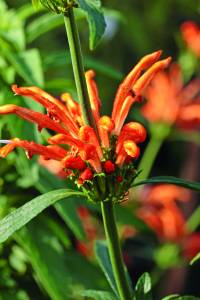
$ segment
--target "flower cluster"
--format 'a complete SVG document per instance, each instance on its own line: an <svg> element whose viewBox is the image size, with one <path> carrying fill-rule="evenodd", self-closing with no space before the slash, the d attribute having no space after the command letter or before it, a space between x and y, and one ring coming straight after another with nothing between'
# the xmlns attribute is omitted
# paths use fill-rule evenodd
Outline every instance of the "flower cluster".
<svg viewBox="0 0 200 300"><path fill-rule="evenodd" d="M14 148L19 147L24 148L29 159L35 154L41 155L43 160L55 160L59 162L66 175L74 181L86 194L90 200L95 201L107 200L118 201L124 197L137 173L134 164L140 153L138 145L144 141L146 137L146 130L139 122L131 122L124 125L125 120L132 105L141 100L141 94L157 72L169 65L170 58L158 61L162 51L157 51L142 58L120 85L116 94L112 113L112 117L106 116L100 116L100 110L101 102L99 98L97 86L94 79L95 73L91 70L87 71L85 75L92 113L96 124L96 129L84 123L80 105L72 98L70 94L66 93L61 96L61 100L55 98L39 88L35 87L18 87L14 84L12 88L16 95L20 95L32 98L46 108L47 114L43 114L29 109L12 104L6 105L0 107L0 115L9 114L14 114L30 122L37 124L39 131L46 128L56 133L48 139L48 145L39 145L32 141L22 140L15 138L9 141L5 141L6 145L0 149L0 157L6 157Z"/></svg>

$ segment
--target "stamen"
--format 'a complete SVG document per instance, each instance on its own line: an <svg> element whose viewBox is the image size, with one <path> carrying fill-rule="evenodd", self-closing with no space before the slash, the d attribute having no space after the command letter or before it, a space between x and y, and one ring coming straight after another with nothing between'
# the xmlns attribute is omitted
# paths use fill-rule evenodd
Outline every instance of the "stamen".
<svg viewBox="0 0 200 300"><path fill-rule="evenodd" d="M0 144L10 144L14 142L11 140L0 140Z"/></svg>

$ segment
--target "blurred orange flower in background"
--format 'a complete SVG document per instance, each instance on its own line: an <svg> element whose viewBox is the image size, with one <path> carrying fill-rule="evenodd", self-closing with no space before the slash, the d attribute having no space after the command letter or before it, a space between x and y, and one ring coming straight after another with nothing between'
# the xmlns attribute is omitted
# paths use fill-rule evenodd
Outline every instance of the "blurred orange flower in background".
<svg viewBox="0 0 200 300"><path fill-rule="evenodd" d="M191 21L185 21L181 26L181 30L182 36L188 48L192 50L199 58L200 56L200 29L198 25L195 22Z"/></svg>
<svg viewBox="0 0 200 300"><path fill-rule="evenodd" d="M191 200L190 193L189 191L183 188L174 185L166 184L160 184L143 190L141 194L140 202L141 206L138 211L138 215L155 233L161 242L173 242L179 245L182 253L185 258L190 259L197 254L200 250L200 233L191 233L187 225L187 221L181 208L177 202L186 202Z"/></svg>
<svg viewBox="0 0 200 300"><path fill-rule="evenodd" d="M196 129L200 127L200 99L199 95L200 89L200 79L195 79L191 81L188 85L184 86L182 77L181 70L178 64L172 64L168 71L160 71L152 80L150 84L147 88L145 92L145 98L147 99L147 103L142 107L142 113L146 119L151 122L155 122L166 123L170 125L176 124L179 127L187 129Z"/></svg>

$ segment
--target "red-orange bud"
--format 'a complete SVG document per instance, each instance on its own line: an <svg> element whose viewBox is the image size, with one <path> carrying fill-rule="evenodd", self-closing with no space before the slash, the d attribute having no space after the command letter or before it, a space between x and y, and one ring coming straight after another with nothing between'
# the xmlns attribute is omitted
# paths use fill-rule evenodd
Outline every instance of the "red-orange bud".
<svg viewBox="0 0 200 300"><path fill-rule="evenodd" d="M104 164L104 169L107 174L110 174L114 172L115 170L115 164L109 160L107 160Z"/></svg>
<svg viewBox="0 0 200 300"><path fill-rule="evenodd" d="M62 162L63 162L64 169L65 168L72 169L76 169L80 171L82 171L86 168L86 164L85 163L81 158L82 157L76 156L78 157L71 156L69 155L64 158Z"/></svg>
<svg viewBox="0 0 200 300"><path fill-rule="evenodd" d="M100 126L107 131L110 132L114 129L115 125L113 120L109 117L107 116L102 116L99 120L99 126Z"/></svg>
<svg viewBox="0 0 200 300"><path fill-rule="evenodd" d="M124 149L128 155L135 159L137 159L140 153L140 149L139 148L136 144L136 143L130 140L126 140L123 145L124 147Z"/></svg>
<svg viewBox="0 0 200 300"><path fill-rule="evenodd" d="M137 143L143 143L146 138L146 130L143 125L137 122L130 122L123 127L122 132L126 135L130 137L130 139L132 139Z"/></svg>
<svg viewBox="0 0 200 300"><path fill-rule="evenodd" d="M90 168L86 168L81 174L79 178L80 182L79 180L79 184L81 181L82 183L86 180L92 180L93 178L93 174Z"/></svg>
<svg viewBox="0 0 200 300"><path fill-rule="evenodd" d="M123 177L120 175L119 174L116 178L116 181L120 183L121 182L123 181Z"/></svg>

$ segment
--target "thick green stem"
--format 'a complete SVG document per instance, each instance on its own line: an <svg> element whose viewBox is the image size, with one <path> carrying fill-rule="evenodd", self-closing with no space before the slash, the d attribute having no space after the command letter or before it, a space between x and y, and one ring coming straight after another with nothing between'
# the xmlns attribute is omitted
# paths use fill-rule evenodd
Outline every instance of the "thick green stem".
<svg viewBox="0 0 200 300"><path fill-rule="evenodd" d="M64 18L67 34L70 51L72 62L73 69L75 80L79 102L81 106L83 116L85 124L91 125L94 129L96 129L96 125L94 120L93 118L92 111L88 94L86 82L85 77L83 61L80 42L77 28L73 10L73 6L72 8L69 8L67 15L64 16Z"/></svg>
<svg viewBox="0 0 200 300"><path fill-rule="evenodd" d="M123 262L120 244L119 241L114 212L114 209L112 201L107 201L109 202L101 202L101 206L104 226L107 241L108 245L109 253L115 279L117 286L119 295L121 300L130 300L132 299L132 295L131 290L129 284L127 280L126 274Z"/></svg>

